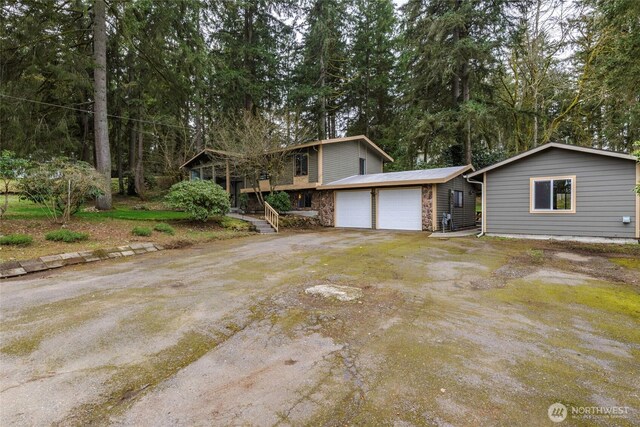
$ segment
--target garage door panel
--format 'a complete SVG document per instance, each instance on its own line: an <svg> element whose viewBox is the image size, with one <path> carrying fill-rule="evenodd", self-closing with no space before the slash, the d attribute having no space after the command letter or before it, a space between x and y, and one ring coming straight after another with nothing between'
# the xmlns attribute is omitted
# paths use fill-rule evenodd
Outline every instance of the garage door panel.
<svg viewBox="0 0 640 427"><path fill-rule="evenodd" d="M360 190L356 191L336 191L336 227L357 228L372 228L371 194L370 190Z"/></svg>
<svg viewBox="0 0 640 427"><path fill-rule="evenodd" d="M381 229L402 230L422 230L422 192L421 188L404 188L402 189L389 189L379 190L377 204L378 202L378 221L377 228Z"/></svg>

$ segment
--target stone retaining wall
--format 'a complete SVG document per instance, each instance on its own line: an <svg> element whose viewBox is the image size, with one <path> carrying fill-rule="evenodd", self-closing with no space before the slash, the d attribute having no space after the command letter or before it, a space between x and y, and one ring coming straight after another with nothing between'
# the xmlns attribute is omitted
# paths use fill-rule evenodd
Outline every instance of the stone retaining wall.
<svg viewBox="0 0 640 427"><path fill-rule="evenodd" d="M120 246L116 248L101 249L90 251L84 251L45 256L33 259L21 261L13 261L5 262L0 264L0 278L4 278L13 277L35 272L58 268L65 266L85 263L103 260L130 256L163 250L162 246L151 243L133 243L126 246Z"/></svg>

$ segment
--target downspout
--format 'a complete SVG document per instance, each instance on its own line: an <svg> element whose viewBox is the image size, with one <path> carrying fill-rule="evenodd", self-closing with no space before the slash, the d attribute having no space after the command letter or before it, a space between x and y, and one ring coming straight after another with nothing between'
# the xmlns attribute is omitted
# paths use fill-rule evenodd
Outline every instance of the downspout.
<svg viewBox="0 0 640 427"><path fill-rule="evenodd" d="M481 187L482 194L484 194L484 182L477 181L467 178L469 177L464 176L464 177L467 181L468 182L474 184L479 184ZM480 237L484 236L485 232L484 227L484 221L482 221L481 226L481 232L475 237ZM485 197L481 198L482 212L483 217L484 219L485 209L484 202L484 198Z"/></svg>

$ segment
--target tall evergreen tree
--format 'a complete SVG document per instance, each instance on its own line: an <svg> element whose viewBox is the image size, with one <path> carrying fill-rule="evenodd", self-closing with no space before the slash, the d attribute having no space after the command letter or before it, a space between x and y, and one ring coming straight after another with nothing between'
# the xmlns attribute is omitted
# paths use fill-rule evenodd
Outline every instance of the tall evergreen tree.
<svg viewBox="0 0 640 427"><path fill-rule="evenodd" d="M502 13L505 1L440 0L412 0L404 6L403 29L403 39L405 46L402 74L404 78L405 114L414 118L408 128L408 156L415 157L420 151L425 161L435 162L472 163L473 142L482 138L478 124L488 116L487 98L492 94L486 93L485 78L496 66L504 22ZM450 159L446 160L441 155L447 152L451 154Z"/></svg>
<svg viewBox="0 0 640 427"><path fill-rule="evenodd" d="M304 120L315 125L319 139L331 138L337 136L341 111L344 105L344 87L347 58L345 50L345 38L342 31L346 18L346 12L344 0L310 0L305 9L305 16L307 27L304 34L302 59L298 66L297 73L297 88L293 96L296 102L304 104L305 109Z"/></svg>
<svg viewBox="0 0 640 427"><path fill-rule="evenodd" d="M93 37L95 66L94 71L94 118L96 161L96 169L104 176L105 188L111 189L111 156L107 116L107 80L106 47L107 43L106 20L106 7L105 0L95 0L94 7ZM96 204L97 208L103 210L109 210L112 206L111 190L106 193L98 197Z"/></svg>
<svg viewBox="0 0 640 427"><path fill-rule="evenodd" d="M345 100L348 110L347 133L353 135L364 134L386 149L392 149L393 143L392 137L387 132L393 119L395 81L394 77L396 41L395 37L396 21L394 7L391 0L355 0L350 13L353 23L351 33L352 41L349 47L349 72Z"/></svg>

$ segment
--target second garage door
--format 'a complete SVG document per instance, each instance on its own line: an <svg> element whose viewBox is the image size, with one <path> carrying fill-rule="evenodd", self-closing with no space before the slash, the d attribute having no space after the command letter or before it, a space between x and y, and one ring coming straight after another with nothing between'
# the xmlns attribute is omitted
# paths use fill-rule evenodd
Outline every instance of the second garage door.
<svg viewBox="0 0 640 427"><path fill-rule="evenodd" d="M335 223L336 227L371 228L372 224L371 197L371 190L359 190L355 191L336 191L336 202Z"/></svg>
<svg viewBox="0 0 640 427"><path fill-rule="evenodd" d="M405 188L401 189L380 189L378 195L378 215L377 228L381 229L404 230L422 230L422 192L421 188Z"/></svg>

